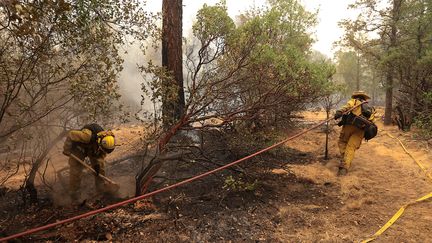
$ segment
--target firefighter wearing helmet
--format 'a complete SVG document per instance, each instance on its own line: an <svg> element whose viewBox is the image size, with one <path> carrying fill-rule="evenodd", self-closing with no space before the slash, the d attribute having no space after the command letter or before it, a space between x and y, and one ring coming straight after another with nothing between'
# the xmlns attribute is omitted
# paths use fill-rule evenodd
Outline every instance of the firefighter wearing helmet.
<svg viewBox="0 0 432 243"><path fill-rule="evenodd" d="M64 144L63 154L69 156L70 174L69 183L70 195L73 202L76 202L80 197L80 191L79 193L83 167L77 160L70 156L72 154L83 161L87 156L89 159L92 167L96 172L98 174L105 175L105 159L106 155L114 150L115 146L115 141L114 134L110 131L105 131L99 124L88 124L80 130L72 130L68 132L66 140ZM106 192L104 182L97 174L95 177L95 185L98 193L103 194Z"/></svg>
<svg viewBox="0 0 432 243"><path fill-rule="evenodd" d="M363 138L367 140L371 139L377 135L377 127L374 123L375 119L375 109L364 102L371 98L363 91L354 91L350 100L341 109L337 110L334 116L335 120L342 117L342 120L337 124L342 127L338 142L339 149L342 157L339 167L338 175L343 175L347 174L353 160L355 152L361 145ZM357 107L346 114L345 113L354 107Z"/></svg>

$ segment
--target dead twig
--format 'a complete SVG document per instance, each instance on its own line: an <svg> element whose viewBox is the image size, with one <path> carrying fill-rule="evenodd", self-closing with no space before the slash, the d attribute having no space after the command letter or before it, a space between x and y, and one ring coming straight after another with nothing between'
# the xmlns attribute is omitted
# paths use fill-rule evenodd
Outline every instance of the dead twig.
<svg viewBox="0 0 432 243"><path fill-rule="evenodd" d="M56 212L53 214L45 220L42 224L46 224L52 219L59 214L57 213L59 212Z"/></svg>
<svg viewBox="0 0 432 243"><path fill-rule="evenodd" d="M47 169L50 161L50 158L48 158L46 162L45 167L42 174L41 172L40 174L39 170L38 173L41 179L42 183L52 191L53 189L51 185L47 182L46 177L45 179Z"/></svg>

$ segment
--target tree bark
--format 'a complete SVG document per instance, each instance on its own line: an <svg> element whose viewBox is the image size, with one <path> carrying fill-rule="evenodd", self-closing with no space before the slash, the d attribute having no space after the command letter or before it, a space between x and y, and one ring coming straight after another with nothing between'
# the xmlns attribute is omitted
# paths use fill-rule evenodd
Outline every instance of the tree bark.
<svg viewBox="0 0 432 243"><path fill-rule="evenodd" d="M356 75L356 89L357 91L360 90L360 67L361 69L360 60L360 55L357 51L356 54L357 64L356 62L357 66Z"/></svg>
<svg viewBox="0 0 432 243"><path fill-rule="evenodd" d="M165 127L169 127L177 121L182 115L184 109L185 103L183 83L182 60L182 0L163 0L162 7L163 22L162 43L162 66L166 68L170 74L170 78L163 80L164 92L162 99L162 108L163 122Z"/></svg>
<svg viewBox="0 0 432 243"><path fill-rule="evenodd" d="M392 119L391 115L392 115L393 94L393 76L392 72L393 70L389 68L388 72L387 70L386 83L386 91L385 104L385 108L384 125L391 125Z"/></svg>
<svg viewBox="0 0 432 243"><path fill-rule="evenodd" d="M392 121L391 117L392 115L393 93L393 84L394 86L393 77L393 67L391 63L389 63L387 68L386 85L386 101L384 121L384 125L390 125ZM399 20L402 0L393 0L392 15L391 26L390 36L389 34L390 40L390 44L388 50L389 54L395 46L396 48L397 42L397 25L396 25Z"/></svg>
<svg viewBox="0 0 432 243"><path fill-rule="evenodd" d="M328 107L326 107L326 121L327 119L326 126L326 133L325 150L325 154L324 159L327 160L329 159L328 153L329 154L328 146L329 138L330 128L328 118L329 120L331 104L332 103L328 102L330 103Z"/></svg>
<svg viewBox="0 0 432 243"><path fill-rule="evenodd" d="M376 74L374 69L372 72L372 98L371 102L372 106L375 106L376 104L377 94L376 96L377 90L377 82L376 78L377 80Z"/></svg>

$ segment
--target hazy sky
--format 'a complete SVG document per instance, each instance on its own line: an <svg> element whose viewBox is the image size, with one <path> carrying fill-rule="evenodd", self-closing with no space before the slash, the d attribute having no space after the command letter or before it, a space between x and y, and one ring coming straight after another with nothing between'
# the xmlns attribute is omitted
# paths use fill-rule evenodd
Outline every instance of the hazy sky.
<svg viewBox="0 0 432 243"><path fill-rule="evenodd" d="M301 0L308 10L314 12L319 8L318 23L315 30L315 36L316 42L312 47L331 58L334 52L333 47L333 42L337 41L341 36L343 32L338 26L338 21L353 16L352 11L347 11L347 6L355 0ZM139 104L141 100L141 92L140 85L142 78L136 67L137 62L143 63L144 59L140 51L129 49L129 54L125 56L125 60L124 69L120 77L120 82L121 92L125 98L130 99L134 103ZM205 3L212 5L216 4L220 0L183 0L183 33L185 37L190 33L192 24L195 18L197 12L202 6ZM267 0L227 0L228 13L234 19L237 15L254 6L258 7L265 4ZM162 0L147 0L147 11L160 12L162 7Z"/></svg>
<svg viewBox="0 0 432 243"><path fill-rule="evenodd" d="M343 33L343 30L338 27L338 22L343 19L356 17L356 12L352 10L347 9L348 5L354 2L354 0L302 0L307 9L313 11L319 8L318 20L318 24L316 27L315 37L317 41L313 46L313 48L325 54L330 57L332 57L334 53L333 47L333 43L338 40L339 40Z"/></svg>
<svg viewBox="0 0 432 243"><path fill-rule="evenodd" d="M354 2L354 0L300 0L307 9L314 12L319 8L318 23L316 27L315 32L316 43L314 44L313 48L325 54L330 57L332 57L334 52L333 47L333 42L337 41L341 36L343 32L338 26L338 21L351 17L355 14L352 10L347 10L348 5ZM183 0L183 21L184 29L183 31L185 35L189 31L197 13L204 3L211 5L213 5L219 2L219 0ZM261 6L265 4L267 0L226 0L229 15L233 18L253 6ZM147 0L147 6L153 11L161 11L162 0Z"/></svg>

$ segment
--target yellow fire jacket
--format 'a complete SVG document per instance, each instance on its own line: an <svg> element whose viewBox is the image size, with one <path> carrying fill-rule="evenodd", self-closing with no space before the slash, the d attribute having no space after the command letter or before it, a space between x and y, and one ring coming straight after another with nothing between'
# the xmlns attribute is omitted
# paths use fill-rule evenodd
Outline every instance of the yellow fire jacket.
<svg viewBox="0 0 432 243"><path fill-rule="evenodd" d="M338 111L344 112L348 111L350 109L355 106L361 104L359 103L363 102L357 99L352 98ZM362 113L361 106L359 106L354 109L354 110L350 111L355 115L360 116ZM369 121L374 122L375 122L375 115L376 111L374 109L371 115L368 119Z"/></svg>
<svg viewBox="0 0 432 243"><path fill-rule="evenodd" d="M87 156L96 157L105 157L106 153L100 149L95 138L93 142L91 137L95 137L89 129L84 128L81 130L72 130L68 132L66 140L64 144L63 153L67 155L78 150L83 153Z"/></svg>

